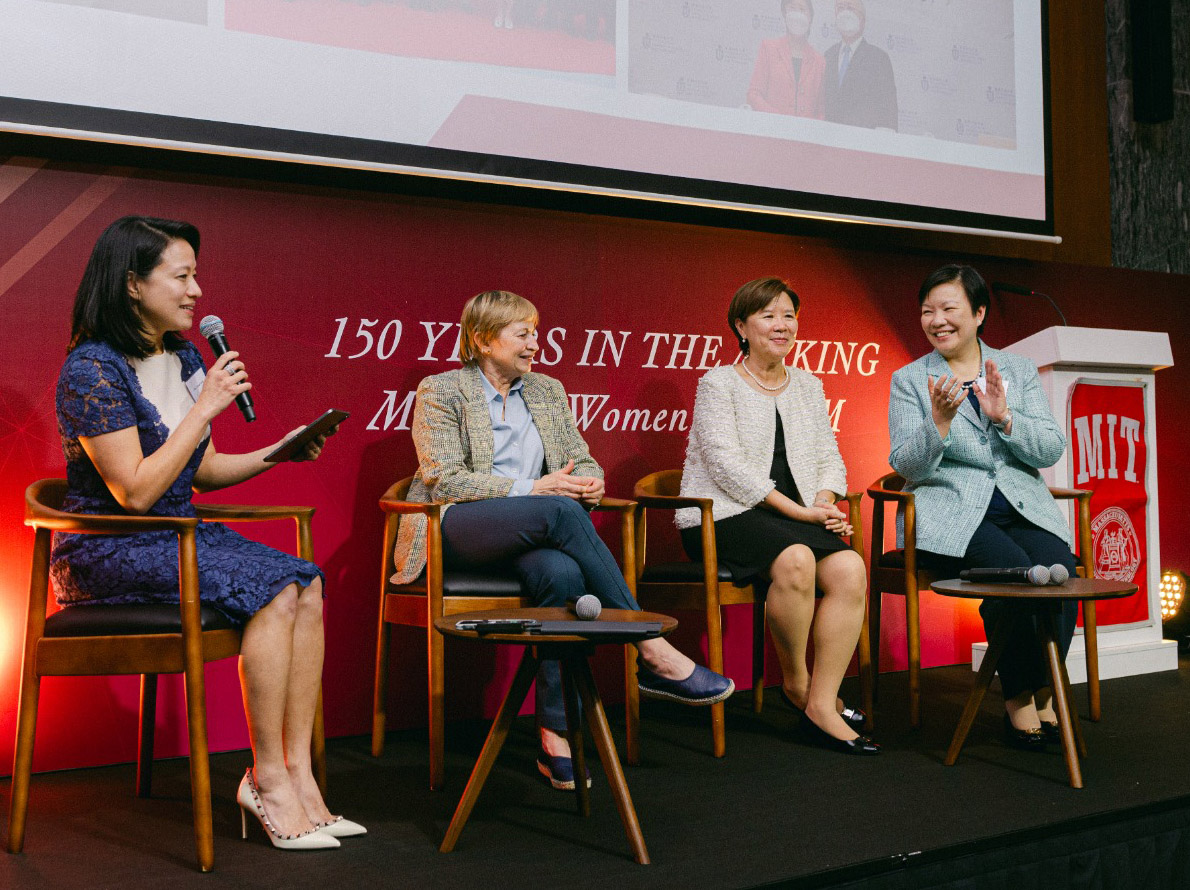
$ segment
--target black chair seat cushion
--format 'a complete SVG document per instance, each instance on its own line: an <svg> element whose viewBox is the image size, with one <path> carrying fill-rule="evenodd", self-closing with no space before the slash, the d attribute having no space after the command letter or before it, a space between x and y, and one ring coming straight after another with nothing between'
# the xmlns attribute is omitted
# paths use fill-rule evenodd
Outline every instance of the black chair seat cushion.
<svg viewBox="0 0 1190 890"><path fill-rule="evenodd" d="M703 564L684 560L683 562L669 562L651 563L646 565L639 579L640 583L701 583L703 579ZM717 577L720 582L732 582L732 577L729 571L723 566L719 564Z"/></svg>
<svg viewBox="0 0 1190 890"><path fill-rule="evenodd" d="M175 604L120 604L116 605L86 604L66 607L47 618L44 633L45 637L75 637L182 633L180 607ZM236 625L217 609L202 604L200 611L202 630L235 629Z"/></svg>
<svg viewBox="0 0 1190 890"><path fill-rule="evenodd" d="M492 570L482 572L474 571L451 570L444 573L443 588L443 596L463 596L486 597L498 596L517 597L525 596L525 592L519 580L511 573ZM425 571L411 584L390 585L388 592L425 595Z"/></svg>
<svg viewBox="0 0 1190 890"><path fill-rule="evenodd" d="M903 569L905 566L905 553L903 549L898 549L891 551L887 551L880 556L878 563L881 568L898 568Z"/></svg>

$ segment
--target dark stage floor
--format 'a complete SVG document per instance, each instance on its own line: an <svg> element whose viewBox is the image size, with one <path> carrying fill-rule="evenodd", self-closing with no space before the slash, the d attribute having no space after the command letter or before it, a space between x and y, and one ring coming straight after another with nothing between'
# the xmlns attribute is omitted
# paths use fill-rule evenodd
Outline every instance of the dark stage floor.
<svg viewBox="0 0 1190 890"><path fill-rule="evenodd" d="M1190 801L1190 694L1190 661L1183 658L1180 671L1104 682L1102 722L1083 724L1090 756L1083 763L1085 789L1070 789L1060 752L1038 755L1009 750L1001 741L999 696L990 696L956 767L940 762L974 676L963 666L924 672L924 729L908 729L905 674L883 676L877 732L885 753L878 758L849 758L801 744L792 715L769 689L764 715L753 717L746 692L728 704L728 757L711 758L708 715L700 710L648 703L642 725L645 763L626 772L653 864L643 868L632 861L605 779L596 773L590 819L579 819L570 796L548 788L536 775L530 722L523 718L506 746L454 854L436 852L487 727L478 721L448 724L447 759L448 791L428 792L424 733L392 732L384 758L371 759L365 737L330 742L331 804L371 829L367 838L346 840L337 852L294 854L271 851L257 825L242 843L233 792L249 758L241 751L212 758L217 870L205 877L195 871L186 762L158 763L154 800L133 798L134 769L128 765L34 776L25 854L0 857L0 887L462 887L748 887L794 880L799 887L848 876L861 883L915 860L914 853L1001 847L1031 833L1044 835L1103 821L1103 814L1166 811ZM622 743L622 717L612 708L613 729ZM1085 710L1085 686L1074 688L1080 709ZM820 874L868 862L870 869ZM9 783L3 780L3 806L7 815ZM852 678L843 691L858 699Z"/></svg>

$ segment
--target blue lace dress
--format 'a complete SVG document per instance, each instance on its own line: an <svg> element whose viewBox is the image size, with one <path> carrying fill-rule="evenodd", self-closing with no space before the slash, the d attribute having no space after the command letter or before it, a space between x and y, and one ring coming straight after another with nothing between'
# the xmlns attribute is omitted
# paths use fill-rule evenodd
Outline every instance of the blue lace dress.
<svg viewBox="0 0 1190 890"><path fill-rule="evenodd" d="M58 425L67 464L68 492L63 509L68 512L94 514L127 514L108 489L78 440L94 436L136 426L144 456L158 450L170 434L155 406L144 395L136 372L126 357L104 342L86 341L69 354L60 375L56 397ZM165 531L118 535L55 534L50 566L59 604L87 604L178 603L177 535ZM315 564L246 539L219 523L203 522L195 530L201 601L216 608L241 626L291 582L307 585L323 574ZM204 438L175 482L149 511L148 515L193 517L192 480L211 439ZM203 366L197 349L188 342L176 352L182 363L182 382L201 374Z"/></svg>

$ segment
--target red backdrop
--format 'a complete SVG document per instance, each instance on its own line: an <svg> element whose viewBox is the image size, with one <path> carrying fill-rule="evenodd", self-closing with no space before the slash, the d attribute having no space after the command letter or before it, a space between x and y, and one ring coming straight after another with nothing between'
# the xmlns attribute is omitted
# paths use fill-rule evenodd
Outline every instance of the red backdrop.
<svg viewBox="0 0 1190 890"><path fill-rule="evenodd" d="M451 368L456 324L463 300L484 288L503 287L531 298L541 311L542 370L560 378L592 419L584 434L608 473L608 494L627 495L635 478L682 462L688 413L701 367L736 358L724 318L727 302L740 282L769 273L789 277L803 299L799 364L820 375L837 418L839 441L854 491L887 471L886 406L890 373L926 350L913 297L921 277L950 257L864 249L862 227L846 242L601 217L121 170L89 170L13 158L0 165L0 298L6 326L0 369L0 773L10 768L32 534L22 526L22 491L32 479L64 473L54 414L54 387L67 340L71 299L91 247L105 225L126 212L186 218L202 230L200 314L219 314L252 373L259 420L248 428L234 410L217 420L214 434L222 451L259 447L331 406L353 412L317 464L284 466L211 500L315 505L315 549L328 577L326 715L330 735L364 734L369 726L381 541L380 492L415 467L405 400L423 376ZM983 273L1055 294L1075 325L1170 330L1179 362L1185 277L979 259ZM42 769L129 760L135 756L134 679L52 679L44 683L35 768ZM924 665L965 662L982 631L972 604L925 595L922 608ZM478 713L502 694L506 666L448 645L448 716ZM395 634L390 727L421 725L425 722L424 637L404 628ZM1167 565L1190 563L1181 449L1160 454L1163 551ZM234 665L230 660L208 669L211 744L214 750L244 747L246 738ZM991 345L1005 345L1054 322L1049 305L1014 298L993 308L986 332ZM1158 441L1177 441L1167 430L1190 407L1180 365L1158 375ZM159 749L162 757L185 749L180 686L164 684ZM749 617L727 610L727 670L746 686L749 670ZM904 668L903 611L891 600L883 626L883 669ZM681 616L680 643L691 652L703 644L699 616ZM259 531L267 543L291 547L291 531ZM609 694L619 681L615 657L601 664Z"/></svg>

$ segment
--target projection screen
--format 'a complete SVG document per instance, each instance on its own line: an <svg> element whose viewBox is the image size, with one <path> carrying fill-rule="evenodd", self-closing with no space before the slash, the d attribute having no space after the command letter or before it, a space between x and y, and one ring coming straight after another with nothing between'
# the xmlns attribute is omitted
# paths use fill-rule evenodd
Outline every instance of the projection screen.
<svg viewBox="0 0 1190 890"><path fill-rule="evenodd" d="M1045 0L188 0L0 0L0 130L625 196L774 213L1054 239L1048 176Z"/></svg>

